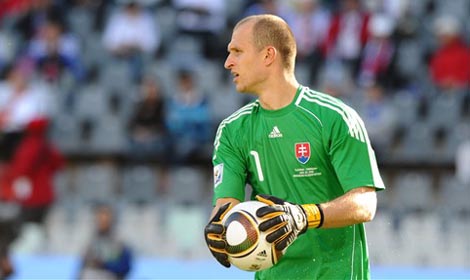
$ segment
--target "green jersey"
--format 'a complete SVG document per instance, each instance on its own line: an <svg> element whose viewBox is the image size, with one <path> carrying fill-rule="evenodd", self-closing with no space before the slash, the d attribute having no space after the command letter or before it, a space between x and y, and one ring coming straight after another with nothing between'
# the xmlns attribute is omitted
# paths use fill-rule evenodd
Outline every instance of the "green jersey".
<svg viewBox="0 0 470 280"><path fill-rule="evenodd" d="M320 203L330 201L355 188L366 186L383 189L384 187L364 124L356 112L341 101L328 95L316 92L306 87L300 86L292 103L280 110L267 110L262 108L258 101L248 104L220 123L214 143L213 163L214 167L214 201L220 198L231 197L243 201L245 197L245 188L247 184L251 185L253 199L256 194L270 194L297 204ZM296 240L287 250L280 262L272 268L255 273L258 279L364 279L370 277L365 229L363 223L351 226L332 229L310 229Z"/></svg>

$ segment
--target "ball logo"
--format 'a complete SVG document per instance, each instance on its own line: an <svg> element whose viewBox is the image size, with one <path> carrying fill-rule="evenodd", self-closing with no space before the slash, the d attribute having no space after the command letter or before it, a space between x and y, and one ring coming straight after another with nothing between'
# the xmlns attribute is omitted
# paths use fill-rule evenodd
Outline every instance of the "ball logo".
<svg viewBox="0 0 470 280"><path fill-rule="evenodd" d="M302 143L296 143L295 146L295 154L298 161L303 164L307 163L309 160L311 155L310 144L309 142L304 142Z"/></svg>

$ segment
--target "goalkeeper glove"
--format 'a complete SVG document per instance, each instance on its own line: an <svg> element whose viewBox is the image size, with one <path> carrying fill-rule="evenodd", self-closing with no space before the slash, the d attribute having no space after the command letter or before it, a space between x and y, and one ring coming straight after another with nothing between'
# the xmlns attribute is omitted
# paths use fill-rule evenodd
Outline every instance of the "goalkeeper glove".
<svg viewBox="0 0 470 280"><path fill-rule="evenodd" d="M257 195L256 199L261 202L265 203L269 205L261 208L257 210L256 215L261 218L267 218L259 226L259 230L270 233L266 237L267 241L275 244L275 249L281 251L291 245L299 235L305 233L308 228L320 228L323 222L323 212L318 204L307 204L301 205L290 203L276 197L268 195Z"/></svg>
<svg viewBox="0 0 470 280"><path fill-rule="evenodd" d="M228 260L228 256L225 249L226 247L226 243L222 237L225 231L225 227L222 225L221 221L226 213L229 211L233 204L229 202L219 208L217 212L214 216L205 227L205 240L208 247L212 254L219 263L226 267L230 267L230 263Z"/></svg>

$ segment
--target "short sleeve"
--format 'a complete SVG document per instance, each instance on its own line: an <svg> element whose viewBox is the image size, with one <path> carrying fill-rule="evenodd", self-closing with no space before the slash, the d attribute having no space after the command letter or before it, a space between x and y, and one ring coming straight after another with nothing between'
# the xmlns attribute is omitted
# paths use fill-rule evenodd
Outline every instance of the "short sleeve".
<svg viewBox="0 0 470 280"><path fill-rule="evenodd" d="M213 203L220 198L226 198L228 197L237 199L242 202L245 198L246 174L245 160L240 152L240 148L233 145L231 140L235 138L230 138L230 133L227 127L219 127L214 146L213 164L214 174L214 192Z"/></svg>
<svg viewBox="0 0 470 280"><path fill-rule="evenodd" d="M381 189L385 188L382 180L380 176L374 152L371 146L369 138L366 129L362 120L357 113L351 107L347 107L342 111L334 114L332 122L326 128L324 132L326 147L333 166L343 189L346 192L352 189L365 186Z"/></svg>

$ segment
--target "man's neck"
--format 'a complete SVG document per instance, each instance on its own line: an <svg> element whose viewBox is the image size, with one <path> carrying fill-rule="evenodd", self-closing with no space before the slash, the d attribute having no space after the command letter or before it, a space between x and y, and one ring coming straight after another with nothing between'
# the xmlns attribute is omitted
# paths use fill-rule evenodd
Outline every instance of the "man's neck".
<svg viewBox="0 0 470 280"><path fill-rule="evenodd" d="M261 105L264 109L271 110L277 110L287 106L292 103L297 91L299 84L293 76L291 79L286 79L274 81L259 94L259 101Z"/></svg>

